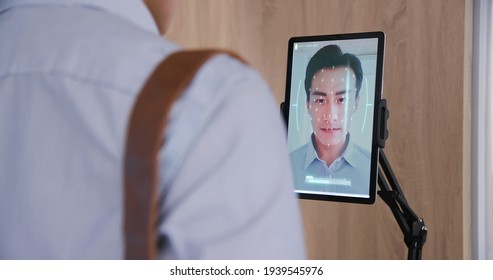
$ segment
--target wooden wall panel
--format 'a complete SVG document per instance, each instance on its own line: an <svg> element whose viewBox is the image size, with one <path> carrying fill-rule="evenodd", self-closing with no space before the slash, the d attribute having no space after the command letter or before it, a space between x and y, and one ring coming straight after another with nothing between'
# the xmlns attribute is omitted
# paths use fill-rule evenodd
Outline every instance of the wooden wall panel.
<svg viewBox="0 0 493 280"><path fill-rule="evenodd" d="M391 114L389 126L390 136L385 151L411 205L418 214L424 218L429 230L428 240L423 251L423 259L461 259L468 253L463 250L464 235L463 228L464 221L462 200L464 187L463 160L469 158L463 154L464 86L464 55L465 6L468 0L219 0L181 0L182 4L167 37L188 48L201 47L224 47L237 51L263 74L271 86L277 100L281 102L284 96L287 50L287 41L291 36L343 33L382 30L387 36L384 76L384 97L388 99ZM370 206L301 200L308 256L313 259L405 259L407 252L400 230L386 205L378 198L375 205Z"/></svg>

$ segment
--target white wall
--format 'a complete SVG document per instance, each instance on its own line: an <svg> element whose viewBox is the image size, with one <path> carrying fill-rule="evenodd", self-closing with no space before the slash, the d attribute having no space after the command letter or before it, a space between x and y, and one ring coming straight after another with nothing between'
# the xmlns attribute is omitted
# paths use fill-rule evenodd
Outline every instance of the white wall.
<svg viewBox="0 0 493 280"><path fill-rule="evenodd" d="M472 117L473 119L472 130L472 215L471 228L472 254L472 259L493 259L493 31L492 26L493 0L474 0L474 7L473 75Z"/></svg>

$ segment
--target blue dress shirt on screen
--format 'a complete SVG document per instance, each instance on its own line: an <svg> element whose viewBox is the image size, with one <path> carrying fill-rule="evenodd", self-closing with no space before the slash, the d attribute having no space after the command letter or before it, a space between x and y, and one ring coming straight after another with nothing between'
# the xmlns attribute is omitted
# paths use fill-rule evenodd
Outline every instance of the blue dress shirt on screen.
<svg viewBox="0 0 493 280"><path fill-rule="evenodd" d="M313 140L290 153L295 182L295 187L299 192L316 193L329 193L335 195L347 195L359 197L369 197L369 184L371 155L370 152L356 144L350 138L343 154L328 166L326 162L318 157Z"/></svg>
<svg viewBox="0 0 493 280"><path fill-rule="evenodd" d="M149 12L141 0L9 0L0 3L0 259L117 259L123 257L122 206L123 158L127 121L137 94L156 64L179 47L158 34L156 26ZM223 54L214 58L204 65L182 97L173 107L166 133L167 144L161 152L159 160L161 165L159 195L162 210L158 234L164 243L158 255L165 259L294 259L305 257L299 210L293 188L284 128L269 88L256 71Z"/></svg>

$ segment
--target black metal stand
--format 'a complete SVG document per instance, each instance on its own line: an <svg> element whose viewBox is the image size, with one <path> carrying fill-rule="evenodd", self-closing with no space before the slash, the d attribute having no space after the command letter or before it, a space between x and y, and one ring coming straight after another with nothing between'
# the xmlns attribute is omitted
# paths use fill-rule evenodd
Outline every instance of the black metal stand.
<svg viewBox="0 0 493 280"><path fill-rule="evenodd" d="M408 248L408 260L420 260L422 257L422 249L427 237L427 229L423 219L417 216L408 203L392 170L383 150L386 141L388 137L387 125L387 120L389 117L389 113L386 100L382 100L378 105L379 115L377 122L378 128L378 143L380 147L379 156L378 181L380 188L378 194L390 208L404 236L404 241Z"/></svg>
<svg viewBox="0 0 493 280"><path fill-rule="evenodd" d="M416 215L409 205L397 181L383 150L380 150L379 159L380 166L378 170L378 183L381 189L378 194L390 208L404 236L404 241L408 248L408 260L420 260L422 257L422 249L427 237L427 229L425 225L424 220Z"/></svg>

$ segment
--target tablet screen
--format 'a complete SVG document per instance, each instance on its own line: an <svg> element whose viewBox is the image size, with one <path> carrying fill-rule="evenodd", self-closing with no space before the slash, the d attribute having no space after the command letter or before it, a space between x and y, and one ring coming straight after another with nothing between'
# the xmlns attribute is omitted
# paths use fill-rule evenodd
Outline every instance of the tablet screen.
<svg viewBox="0 0 493 280"><path fill-rule="evenodd" d="M375 138L377 105L381 98L384 43L384 34L380 32L298 37L290 38L289 44L286 94L283 111L288 127L288 143L295 184L295 190L301 198L308 199L328 200L370 204L375 201L378 155L378 146Z"/></svg>

